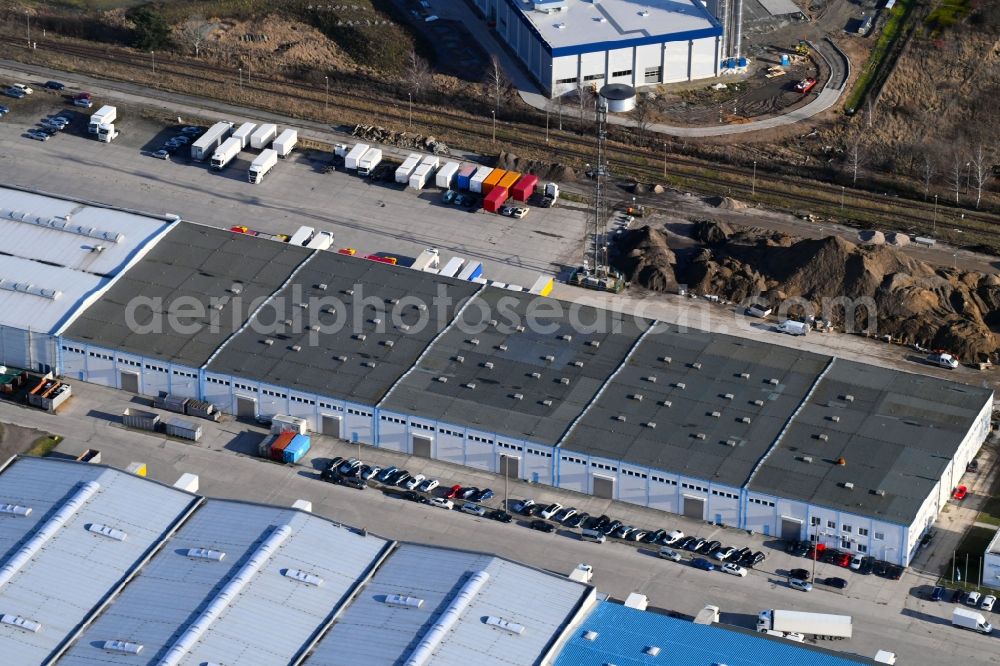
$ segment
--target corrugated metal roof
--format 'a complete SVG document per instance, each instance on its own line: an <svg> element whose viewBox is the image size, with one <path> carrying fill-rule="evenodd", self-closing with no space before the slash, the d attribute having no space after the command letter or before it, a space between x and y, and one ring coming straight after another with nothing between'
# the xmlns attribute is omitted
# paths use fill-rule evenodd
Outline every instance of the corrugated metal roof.
<svg viewBox="0 0 1000 666"><path fill-rule="evenodd" d="M871 665L875 663L867 658L845 655L788 641L784 639L763 636L750 631L729 629L718 625L699 625L689 621L629 608L610 602L602 602L572 634L553 666L704 666L851 666ZM648 647L660 647L659 654L654 656L646 653ZM597 632L593 641L584 637L587 632Z"/></svg>
<svg viewBox="0 0 1000 666"><path fill-rule="evenodd" d="M588 586L489 555L405 543L399 547L364 588L306 662L307 666L356 666L360 664L403 664L456 597L460 589L477 573L485 572L489 577L434 651L429 663L438 665L471 664L478 666L527 666L538 662L592 592ZM523 634L517 635L486 624L491 616L524 626ZM419 608L394 606L386 603L388 594L423 600Z"/></svg>
<svg viewBox="0 0 1000 666"><path fill-rule="evenodd" d="M221 500L208 500L168 541L108 609L88 628L59 664L124 664L157 663L213 602L274 532L287 524L291 533L263 563L240 591L205 628L178 663L187 666L200 666L204 663L274 665L287 665L321 628L389 542L373 536L362 536L327 520L292 509ZM107 640L125 640L143 645L141 656L122 655L100 650L99 644ZM190 556L189 549L207 549L225 554L221 561ZM321 585L313 585L282 573L296 571L321 578Z"/></svg>
<svg viewBox="0 0 1000 666"><path fill-rule="evenodd" d="M67 461L19 458L0 475L0 504L11 504L31 508L29 517L0 513L0 561L5 567L11 565L12 559L53 521L54 517L88 481L100 486L5 584L0 585L0 611L41 623L42 629L35 634L0 624L0 653L5 664L41 664L92 612L188 509L198 500L193 495L105 467ZM125 532L124 541L97 533L101 526Z"/></svg>

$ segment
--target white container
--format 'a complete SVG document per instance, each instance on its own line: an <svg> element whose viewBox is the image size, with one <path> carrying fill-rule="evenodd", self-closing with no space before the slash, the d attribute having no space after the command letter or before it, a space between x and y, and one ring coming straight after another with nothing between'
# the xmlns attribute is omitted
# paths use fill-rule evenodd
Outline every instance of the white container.
<svg viewBox="0 0 1000 666"><path fill-rule="evenodd" d="M420 164L409 178L409 187L416 190L422 190L425 186L430 176L433 167L428 164Z"/></svg>
<svg viewBox="0 0 1000 666"><path fill-rule="evenodd" d="M382 159L382 150L379 148L371 148L358 160L357 164L358 176L369 176Z"/></svg>
<svg viewBox="0 0 1000 666"><path fill-rule="evenodd" d="M416 153L411 153L404 161L402 165L395 170L395 182L402 184L408 184L411 175L420 163L421 155Z"/></svg>
<svg viewBox="0 0 1000 666"><path fill-rule="evenodd" d="M440 265L440 260L438 248L428 248L423 251L415 260L411 267L416 270L423 271L436 268Z"/></svg>
<svg viewBox="0 0 1000 666"><path fill-rule="evenodd" d="M259 126L250 136L250 147L257 149L264 149L273 141L277 134L277 125L268 123Z"/></svg>
<svg viewBox="0 0 1000 666"><path fill-rule="evenodd" d="M274 141L272 145L279 158L285 159L297 144L297 130L291 129L285 129Z"/></svg>
<svg viewBox="0 0 1000 666"><path fill-rule="evenodd" d="M439 274L445 277L456 277L462 268L465 262L465 259L457 257L450 259L441 270Z"/></svg>
<svg viewBox="0 0 1000 666"><path fill-rule="evenodd" d="M307 226L301 226L292 236L289 241L289 245L294 245L305 246L312 238L315 232L314 228Z"/></svg>
<svg viewBox="0 0 1000 666"><path fill-rule="evenodd" d="M271 432L274 434L279 434L286 431L292 431L304 436L308 432L308 422L306 419L292 416L279 414L272 417Z"/></svg>
<svg viewBox="0 0 1000 666"><path fill-rule="evenodd" d="M370 150L370 146L367 144L359 143L354 146L347 154L345 157L345 168L349 170L357 170L359 160Z"/></svg>
<svg viewBox="0 0 1000 666"><path fill-rule="evenodd" d="M436 186L445 189L451 189L459 169L459 164L456 162L447 162L439 169L436 175Z"/></svg>
<svg viewBox="0 0 1000 666"><path fill-rule="evenodd" d="M334 240L334 236L331 232L325 231L318 231L308 243L306 247L310 249L327 250L333 245Z"/></svg>
<svg viewBox="0 0 1000 666"><path fill-rule="evenodd" d="M272 167L276 165L278 159L277 154L274 149L265 149L261 154L254 159L248 171L248 181L251 183L260 183L265 175Z"/></svg>
<svg viewBox="0 0 1000 666"><path fill-rule="evenodd" d="M440 164L440 161L438 157L434 155L426 155L421 159L420 164L421 166L428 165L433 169L437 169Z"/></svg>
<svg viewBox="0 0 1000 666"><path fill-rule="evenodd" d="M234 131L231 138L235 138L239 140L241 145L241 150L246 149L249 144L250 138L257 125L254 123L247 122L240 125L239 128Z"/></svg>
<svg viewBox="0 0 1000 666"><path fill-rule="evenodd" d="M117 113L115 106L106 105L101 107L98 111L91 115L89 122L88 129L89 133L93 134L97 134L101 125L111 124L115 122Z"/></svg>
<svg viewBox="0 0 1000 666"><path fill-rule="evenodd" d="M173 485L173 487L189 492L194 493L198 492L200 483L198 475L190 473L183 473Z"/></svg>
<svg viewBox="0 0 1000 666"><path fill-rule="evenodd" d="M221 170L227 166L239 153L241 149L240 141L234 137L229 137L213 154L211 160L211 168L214 170Z"/></svg>
<svg viewBox="0 0 1000 666"><path fill-rule="evenodd" d="M215 124L211 127L197 140L191 145L191 156L193 160L202 161L210 157L228 136L233 127L233 123L224 121Z"/></svg>
<svg viewBox="0 0 1000 666"><path fill-rule="evenodd" d="M470 185L469 190L474 193L482 193L482 186L487 177L491 174L494 169L489 167L479 167L470 179Z"/></svg>

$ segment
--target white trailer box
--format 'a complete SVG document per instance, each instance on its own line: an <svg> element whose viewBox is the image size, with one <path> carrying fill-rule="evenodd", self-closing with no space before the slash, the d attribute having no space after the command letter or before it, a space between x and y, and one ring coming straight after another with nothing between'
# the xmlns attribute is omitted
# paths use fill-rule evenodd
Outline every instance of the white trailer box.
<svg viewBox="0 0 1000 666"><path fill-rule="evenodd" d="M409 182L409 187L419 191L424 188L432 172L432 166L428 164L422 164L418 166L410 177Z"/></svg>
<svg viewBox="0 0 1000 666"><path fill-rule="evenodd" d="M308 226L300 226L290 239L288 244L293 245L305 246L312 238L315 233L315 229Z"/></svg>
<svg viewBox="0 0 1000 666"><path fill-rule="evenodd" d="M371 175L376 166L382 161L382 150L379 148L371 148L358 160L357 166L358 176L367 176Z"/></svg>
<svg viewBox="0 0 1000 666"><path fill-rule="evenodd" d="M110 124L116 122L117 111L115 106L106 105L101 107L98 111L91 115L88 127L88 132L92 134L98 134L101 125Z"/></svg>
<svg viewBox="0 0 1000 666"><path fill-rule="evenodd" d="M240 140L234 137L229 137L213 154L211 160L211 168L214 170L220 170L226 167L239 153L241 149L241 145Z"/></svg>
<svg viewBox="0 0 1000 666"><path fill-rule="evenodd" d="M349 170L357 170L359 160L370 150L370 146L367 144L359 143L354 146L347 154L345 157L345 168Z"/></svg>
<svg viewBox="0 0 1000 666"><path fill-rule="evenodd" d="M110 143L119 136L120 132L115 129L115 123L110 123L108 124L103 124L99 127L98 136L98 140L102 142Z"/></svg>
<svg viewBox="0 0 1000 666"><path fill-rule="evenodd" d="M964 628L984 634L990 634L992 631L992 627L981 613L971 608L955 607L953 611L952 625Z"/></svg>
<svg viewBox="0 0 1000 666"><path fill-rule="evenodd" d="M420 163L421 155L416 153L410 153L401 166L396 169L395 176L395 182L402 184L408 184L410 176Z"/></svg>
<svg viewBox="0 0 1000 666"><path fill-rule="evenodd" d="M240 140L241 146L241 150L245 149L248 147L251 136L257 126L255 123L246 122L242 124L233 132L232 137Z"/></svg>
<svg viewBox="0 0 1000 666"><path fill-rule="evenodd" d="M459 169L459 164L456 162L447 162L439 169L436 175L436 186L445 189L451 189Z"/></svg>
<svg viewBox="0 0 1000 666"><path fill-rule="evenodd" d="M198 161L203 161L211 156L228 136L233 127L233 123L224 121L215 124L211 127L197 140L191 145L191 158Z"/></svg>
<svg viewBox="0 0 1000 666"><path fill-rule="evenodd" d="M470 179L470 183L469 190L474 193L482 193L482 184L494 169L490 167L480 166Z"/></svg>
<svg viewBox="0 0 1000 666"><path fill-rule="evenodd" d="M430 165L433 169L437 169L440 164L440 159L435 155L425 155L421 160L420 165Z"/></svg>
<svg viewBox="0 0 1000 666"><path fill-rule="evenodd" d="M251 183L260 183L265 175L272 167L276 165L278 159L277 154L273 149L265 149L261 154L254 159L248 171L248 181Z"/></svg>
<svg viewBox="0 0 1000 666"><path fill-rule="evenodd" d="M291 129L285 129L275 140L272 146L277 153L278 157L283 159L286 158L297 144L297 130Z"/></svg>
<svg viewBox="0 0 1000 666"><path fill-rule="evenodd" d="M414 270L425 271L431 269L438 268L440 264L439 250L436 248L427 248L417 257L411 266Z"/></svg>
<svg viewBox="0 0 1000 666"><path fill-rule="evenodd" d="M287 415L278 414L272 418L271 429L271 434L279 434L286 431L293 431L301 435L308 434L308 420L303 418Z"/></svg>
<svg viewBox="0 0 1000 666"><path fill-rule="evenodd" d="M758 632L764 632L770 630L786 633L799 633L807 636L839 639L852 638L852 620L851 616L785 610L764 610L759 613L757 627Z"/></svg>
<svg viewBox="0 0 1000 666"><path fill-rule="evenodd" d="M307 248L311 249L328 250L333 244L334 240L334 236L331 232L325 231L318 231L306 245Z"/></svg>
<svg viewBox="0 0 1000 666"><path fill-rule="evenodd" d="M459 272L462 268L465 262L464 258L454 257L442 268L439 274L445 277L456 277Z"/></svg>
<svg viewBox="0 0 1000 666"><path fill-rule="evenodd" d="M257 149L263 149L269 146L276 136L278 130L277 125L268 123L259 126L250 136L250 147Z"/></svg>

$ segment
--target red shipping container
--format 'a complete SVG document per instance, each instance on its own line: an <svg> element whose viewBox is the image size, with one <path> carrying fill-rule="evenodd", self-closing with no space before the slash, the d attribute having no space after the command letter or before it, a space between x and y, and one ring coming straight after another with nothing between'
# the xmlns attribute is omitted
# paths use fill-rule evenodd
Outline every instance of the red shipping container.
<svg viewBox="0 0 1000 666"><path fill-rule="evenodd" d="M272 445L270 455L273 460L282 461L284 450L293 439L297 433L293 431L286 431L281 433Z"/></svg>
<svg viewBox="0 0 1000 666"><path fill-rule="evenodd" d="M533 193L538 181L536 176L528 174L521 177L511 189L511 196L516 200L522 202L527 202Z"/></svg>
<svg viewBox="0 0 1000 666"><path fill-rule="evenodd" d="M485 197L483 206L486 211L495 213L499 211L508 198L508 191L504 188L494 187L486 197Z"/></svg>

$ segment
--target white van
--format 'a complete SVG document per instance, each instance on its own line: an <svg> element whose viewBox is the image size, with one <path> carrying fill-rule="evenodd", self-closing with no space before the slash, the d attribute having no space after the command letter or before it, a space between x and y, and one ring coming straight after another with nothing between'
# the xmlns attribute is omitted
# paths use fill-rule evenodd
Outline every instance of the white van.
<svg viewBox="0 0 1000 666"><path fill-rule="evenodd" d="M777 326L777 331L795 336L803 336L807 334L810 328L808 324L791 320L786 320Z"/></svg>
<svg viewBox="0 0 1000 666"><path fill-rule="evenodd" d="M581 529L581 539L585 541L589 541L597 543L604 543L606 540L606 536L600 531L592 529Z"/></svg>
<svg viewBox="0 0 1000 666"><path fill-rule="evenodd" d="M752 304L744 310L745 315L758 318L765 318L772 313L772 309L766 305L758 304Z"/></svg>

